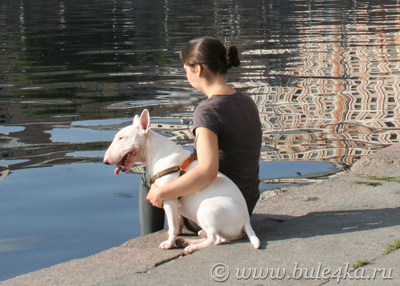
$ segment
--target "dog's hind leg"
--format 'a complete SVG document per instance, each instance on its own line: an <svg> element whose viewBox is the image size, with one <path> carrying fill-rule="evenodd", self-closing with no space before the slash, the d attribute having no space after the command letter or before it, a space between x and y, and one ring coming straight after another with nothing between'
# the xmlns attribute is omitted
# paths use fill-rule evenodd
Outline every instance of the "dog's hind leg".
<svg viewBox="0 0 400 286"><path fill-rule="evenodd" d="M200 239L192 239L178 238L176 241L176 245L180 248L184 248L188 246L198 244L203 242L207 239L206 238Z"/></svg>
<svg viewBox="0 0 400 286"><path fill-rule="evenodd" d="M166 214L169 229L168 232L169 235L168 240L164 241L158 246L163 249L170 249L176 246L175 242L180 230L179 215L178 200L169 200L164 202L164 210Z"/></svg>
<svg viewBox="0 0 400 286"><path fill-rule="evenodd" d="M203 230L200 230L198 233L198 235L203 239L192 239L178 238L176 241L176 245L181 248L187 247L187 246L201 243L205 241L207 237L207 233Z"/></svg>
<svg viewBox="0 0 400 286"><path fill-rule="evenodd" d="M203 238L207 238L207 234L204 230L200 230L198 233L198 237L199 236Z"/></svg>
<svg viewBox="0 0 400 286"><path fill-rule="evenodd" d="M198 250L204 249L204 248L208 247L213 244L220 244L225 241L224 239L220 237L217 233L214 232L210 234L210 232L207 233L207 238L198 240L200 243L192 245L187 246L184 250L187 253L192 253Z"/></svg>

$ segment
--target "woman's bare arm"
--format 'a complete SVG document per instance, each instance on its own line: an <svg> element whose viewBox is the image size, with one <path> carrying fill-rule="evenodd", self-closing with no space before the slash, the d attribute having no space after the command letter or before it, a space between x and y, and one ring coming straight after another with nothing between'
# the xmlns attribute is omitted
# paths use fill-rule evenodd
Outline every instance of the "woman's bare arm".
<svg viewBox="0 0 400 286"><path fill-rule="evenodd" d="M217 175L219 167L218 138L216 134L207 128L199 127L196 131L197 144L196 148L198 160L198 166L189 171L184 175L169 183L159 188L156 184L153 184L148 194L147 199L155 206L162 207L163 201L174 199L199 191L215 179Z"/></svg>

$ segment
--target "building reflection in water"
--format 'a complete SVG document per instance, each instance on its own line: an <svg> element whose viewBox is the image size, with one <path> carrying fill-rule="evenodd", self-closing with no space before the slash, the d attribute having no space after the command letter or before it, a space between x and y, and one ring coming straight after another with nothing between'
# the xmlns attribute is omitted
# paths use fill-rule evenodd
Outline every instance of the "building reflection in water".
<svg viewBox="0 0 400 286"><path fill-rule="evenodd" d="M357 22L345 25L333 24L313 27L311 34L306 21L299 23L297 30L303 40L296 49L267 50L259 49L244 51L249 55L259 55L276 54L293 62L284 70L276 70L254 76L254 70L247 78L251 82L235 85L246 89L258 104L261 114L265 139L262 160L319 160L351 165L360 157L399 141L400 64L398 60L400 56L400 19L397 7L393 13L384 13L380 20L381 26L376 23L370 24L363 22L361 13ZM377 6L373 12L388 12L386 8ZM272 83L259 84L263 79ZM246 68L252 69L251 62ZM266 64L263 69L269 69Z"/></svg>

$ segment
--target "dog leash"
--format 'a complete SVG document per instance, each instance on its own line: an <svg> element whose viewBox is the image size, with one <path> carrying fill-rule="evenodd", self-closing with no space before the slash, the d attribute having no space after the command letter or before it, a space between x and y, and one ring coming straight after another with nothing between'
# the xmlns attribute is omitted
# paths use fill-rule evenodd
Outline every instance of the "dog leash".
<svg viewBox="0 0 400 286"><path fill-rule="evenodd" d="M181 176L186 173L185 169L187 168L190 163L191 163L198 158L197 157L196 154L192 153L188 159L184 161L182 165L178 166L175 166L168 168L156 173L151 179L150 181L150 185L152 185L157 179L161 177L172 173L179 172L179 176Z"/></svg>

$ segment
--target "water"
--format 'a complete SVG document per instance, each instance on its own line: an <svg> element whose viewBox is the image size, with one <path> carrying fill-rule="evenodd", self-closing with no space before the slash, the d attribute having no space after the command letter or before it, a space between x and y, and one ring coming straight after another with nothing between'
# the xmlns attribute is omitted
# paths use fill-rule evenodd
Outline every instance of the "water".
<svg viewBox="0 0 400 286"><path fill-rule="evenodd" d="M226 0L181 1L161 0L140 1L104 0L91 1L0 0L0 253L0 281L74 258L83 257L120 244L139 235L137 201L141 167L136 168L134 173L114 176L112 168L101 163L104 152L116 131L131 122L133 116L148 107L153 120L152 128L189 149L193 141L190 128L193 110L204 97L187 84L178 53L188 40L198 36L209 35L217 37L227 45L236 45L241 52L242 65L228 74L228 81L237 88L251 95L259 107L263 128L263 144L261 156L261 189L265 191L287 190L298 184L309 183L342 172L363 156L399 141L399 85L400 5L395 1Z"/></svg>

